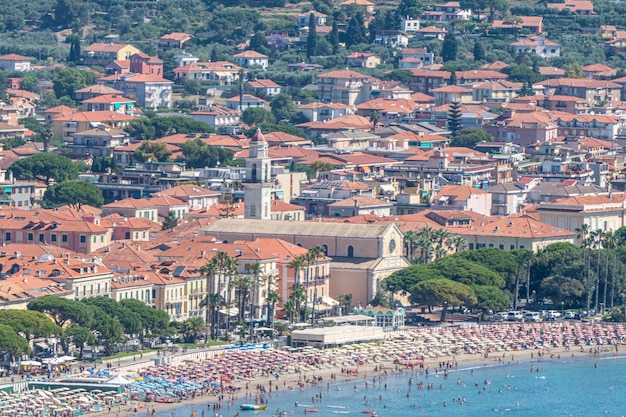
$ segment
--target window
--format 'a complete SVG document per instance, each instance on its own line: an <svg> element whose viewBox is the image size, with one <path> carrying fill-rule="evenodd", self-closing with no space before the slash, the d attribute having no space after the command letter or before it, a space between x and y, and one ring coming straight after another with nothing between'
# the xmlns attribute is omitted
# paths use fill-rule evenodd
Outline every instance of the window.
<svg viewBox="0 0 626 417"><path fill-rule="evenodd" d="M473 243L469 243L469 250L473 250L474 249L474 245Z"/></svg>
<svg viewBox="0 0 626 417"><path fill-rule="evenodd" d="M86 237L85 235L81 235L80 238L80 243L84 244L85 242L86 244Z"/></svg>
<svg viewBox="0 0 626 417"><path fill-rule="evenodd" d="M51 234L51 242L57 242L57 235L55 234Z"/></svg>
<svg viewBox="0 0 626 417"><path fill-rule="evenodd" d="M350 244L347 248L347 257L354 257L354 247L351 245Z"/></svg>
<svg viewBox="0 0 626 417"><path fill-rule="evenodd" d="M11 232L6 232L5 235L5 240L7 241L11 241Z"/></svg>
<svg viewBox="0 0 626 417"><path fill-rule="evenodd" d="M500 244L499 247L500 249L504 250L504 244Z"/></svg>
<svg viewBox="0 0 626 417"><path fill-rule="evenodd" d="M131 233L129 232L125 232L125 239L131 239Z"/></svg>
<svg viewBox="0 0 626 417"><path fill-rule="evenodd" d="M28 233L27 238L28 241L33 241L34 237L33 233Z"/></svg>
<svg viewBox="0 0 626 417"><path fill-rule="evenodd" d="M62 237L62 242L66 243L67 241L68 243L68 236L67 234L63 234Z"/></svg>
<svg viewBox="0 0 626 417"><path fill-rule="evenodd" d="M510 250L514 250L515 249L515 245L510 245Z"/></svg>

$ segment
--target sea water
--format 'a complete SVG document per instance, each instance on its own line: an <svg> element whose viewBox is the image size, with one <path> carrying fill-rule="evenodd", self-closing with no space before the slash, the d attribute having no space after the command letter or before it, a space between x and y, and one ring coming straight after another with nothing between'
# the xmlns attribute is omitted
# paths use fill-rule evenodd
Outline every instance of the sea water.
<svg viewBox="0 0 626 417"><path fill-rule="evenodd" d="M380 379L372 375L359 377L349 381L325 383L299 391L276 390L268 397L267 411L239 411L239 405L251 402L242 398L229 408L224 405L218 412L224 417L232 417L238 412L240 417L272 416L277 415L278 410L287 412L287 416L300 417L366 415L363 411L372 410L380 417L425 416L434 417L470 417L499 416L542 417L556 416L575 417L610 416L626 416L626 356L597 358L581 356L518 362L505 362L498 365L460 368L449 372L447 379L441 372L437 374L431 371L428 376L412 374L407 369L402 375L396 374L384 376ZM199 417L203 408L207 417L213 417L216 412L205 405L177 404L176 408L158 413L157 417L190 417L195 409ZM313 398L321 393L323 398L315 403ZM417 383L424 382L424 389L418 390ZM305 408L318 410L318 412L305 412Z"/></svg>

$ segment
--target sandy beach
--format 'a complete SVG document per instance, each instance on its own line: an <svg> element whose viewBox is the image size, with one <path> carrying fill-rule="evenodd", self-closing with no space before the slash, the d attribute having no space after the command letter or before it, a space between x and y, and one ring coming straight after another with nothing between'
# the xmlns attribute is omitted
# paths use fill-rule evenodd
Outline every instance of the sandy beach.
<svg viewBox="0 0 626 417"><path fill-rule="evenodd" d="M197 415L229 417L237 412L233 407L234 401L246 398L245 403L260 404L275 392L304 390L307 386L351 380L356 384L365 384L368 379L384 373L401 373L408 374L441 373L458 367L481 366L523 361L540 361L546 358L558 359L562 357L617 355L620 346L626 343L626 333L622 324L590 324L563 322L553 323L527 323L493 324L464 327L425 327L389 332L383 343L369 343L322 350L308 348L297 350L283 350L265 349L261 351L227 351L217 358L197 363L188 363L178 366L153 366L141 371L138 375L168 373L172 375L192 375L200 369L218 369L223 364L229 365L218 372L228 375L228 385L240 388L232 391L220 388L195 390L184 400L185 404L197 405ZM117 407L92 415L114 415L123 417L149 414L173 409L176 405L139 401L143 398L139 395L125 406ZM210 374L205 373L198 376L205 378Z"/></svg>

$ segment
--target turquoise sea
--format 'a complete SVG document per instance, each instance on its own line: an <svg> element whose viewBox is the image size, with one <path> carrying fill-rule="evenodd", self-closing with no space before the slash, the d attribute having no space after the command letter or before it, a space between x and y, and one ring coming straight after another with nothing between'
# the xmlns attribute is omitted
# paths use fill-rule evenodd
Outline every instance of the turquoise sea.
<svg viewBox="0 0 626 417"><path fill-rule="evenodd" d="M239 411L239 404L251 402L241 399L229 408L224 407L218 412L224 417L233 417L238 411L240 417L275 416L279 409L294 417L313 417L366 416L363 410L374 410L379 417L425 416L466 417L502 416L538 417L561 416L591 417L596 416L626 416L626 356L597 358L580 356L575 358L549 359L502 364L484 367L467 368L450 371L447 378L442 374L435 375L432 370L429 376L405 373L383 376L380 382L369 375L367 389L364 376L348 382L333 382L311 387L303 391L279 391L271 394L266 411ZM178 404L175 409L157 413L158 417L189 417L195 409L200 417L203 406ZM216 412L207 408L204 404L206 417L212 417ZM313 397L321 392L323 399L314 403ZM304 413L309 408L320 410L314 413ZM424 388L419 390L417 384L424 381ZM409 379L412 375L413 383L409 386Z"/></svg>

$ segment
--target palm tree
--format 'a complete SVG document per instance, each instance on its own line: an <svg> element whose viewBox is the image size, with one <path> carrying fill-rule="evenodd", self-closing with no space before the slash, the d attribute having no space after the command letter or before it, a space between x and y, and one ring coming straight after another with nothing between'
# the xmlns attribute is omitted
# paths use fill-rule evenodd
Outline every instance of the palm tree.
<svg viewBox="0 0 626 417"><path fill-rule="evenodd" d="M267 286L266 291L266 304L267 302L266 311L266 324L269 328L271 321L273 322L273 308L272 311L272 321L270 318L270 307L272 302L268 297L272 292L276 292L272 290L273 286L275 285L275 281L278 275L272 274L264 274L262 278L264 282ZM277 292L278 295L279 300L280 302L280 296Z"/></svg>
<svg viewBox="0 0 626 417"><path fill-rule="evenodd" d="M607 292L608 286L609 264L609 255L613 248L617 246L617 238L615 234L611 231L606 231L604 234L604 238L603 245L606 250L605 273L604 281L603 286L603 304L606 308L607 304Z"/></svg>
<svg viewBox="0 0 626 417"><path fill-rule="evenodd" d="M414 246L418 239L418 234L413 231L406 231L403 236L405 247L405 252L406 256L410 263L415 263L414 253Z"/></svg>
<svg viewBox="0 0 626 417"><path fill-rule="evenodd" d="M247 311L247 307L249 294L253 286L253 279L248 276L244 275L238 275L233 278L233 283L235 287L237 296L238 317L238 321L241 325L245 320L245 312Z"/></svg>
<svg viewBox="0 0 626 417"><path fill-rule="evenodd" d="M588 247L590 245L590 241L587 239L591 232L588 224L584 223L580 228L576 228L575 231L577 234L577 238L580 239L581 243L581 247L584 248Z"/></svg>
<svg viewBox="0 0 626 417"><path fill-rule="evenodd" d="M599 304L600 275L600 264L601 250L603 246L604 239L605 233L602 229L597 229L591 233L592 240L593 242L593 246L597 252L597 263L596 267L595 288L595 299L594 308L597 315Z"/></svg>
<svg viewBox="0 0 626 417"><path fill-rule="evenodd" d="M230 326L230 309L232 306L232 287L236 278L239 276L237 271L238 265L236 259L227 255L225 262L225 270L227 279L227 287L226 308L227 312L226 317L226 340L230 339L229 338Z"/></svg>
<svg viewBox="0 0 626 417"><path fill-rule="evenodd" d="M296 256L287 266L295 269L295 273L294 284L292 288L292 294L291 298L293 303L294 308L299 312L299 301L297 301L296 294L300 288L301 272L305 265L305 260L303 256Z"/></svg>
<svg viewBox="0 0 626 417"><path fill-rule="evenodd" d="M589 225L584 222L581 227L575 229L577 237L580 241L580 245L583 250L583 256L587 260L583 259L584 264L585 262L586 270L585 289L587 293L586 298L586 310L588 313L590 309L591 297L591 249L592 239L593 238L589 237L591 233Z"/></svg>
<svg viewBox="0 0 626 417"><path fill-rule="evenodd" d="M283 307L289 319L289 323L294 323L294 317L297 311L294 300L290 299L283 304Z"/></svg>
<svg viewBox="0 0 626 417"><path fill-rule="evenodd" d="M253 320L257 316L256 312L257 308L258 294L260 294L260 276L262 269L260 262L256 262L250 266L249 270L253 275L253 283L251 292L250 311L250 320Z"/></svg>
<svg viewBox="0 0 626 417"><path fill-rule="evenodd" d="M266 299L268 303L268 319L267 326L269 327L273 327L274 319L274 314L276 303L280 302L281 298L278 292L273 290L268 292Z"/></svg>
<svg viewBox="0 0 626 417"><path fill-rule="evenodd" d="M369 119L373 126L373 127L372 131L375 133L378 126L380 122L380 113L376 110L374 110L370 115Z"/></svg>
<svg viewBox="0 0 626 417"><path fill-rule="evenodd" d="M318 278L319 272L319 260L325 256L325 251L323 247L319 246L314 246L316 247L310 249L309 252L314 262L315 271L314 282L314 290L312 310L311 319L311 324L314 325L315 315L315 308L318 296L317 287Z"/></svg>
<svg viewBox="0 0 626 417"><path fill-rule="evenodd" d="M450 237L446 245L456 253L460 252L464 250L465 250L467 244L466 240L462 237L457 235Z"/></svg>
<svg viewBox="0 0 626 417"><path fill-rule="evenodd" d="M340 303L341 307L345 307L345 311L344 315L346 315L350 313L351 302L352 300L352 295L350 294L346 294L342 295L339 295L337 298Z"/></svg>
<svg viewBox="0 0 626 417"><path fill-rule="evenodd" d="M194 317L184 320L181 324L181 331L184 339L186 343L195 343L199 333L206 328L202 318L198 317Z"/></svg>
<svg viewBox="0 0 626 417"><path fill-rule="evenodd" d="M433 240L434 230L430 227L424 227L418 231L417 236L416 247L420 248L420 263L428 263L432 260L434 249L434 244Z"/></svg>
<svg viewBox="0 0 626 417"><path fill-rule="evenodd" d="M220 307L224 306L224 301L222 297L219 293L212 293L207 295L209 296L200 305L206 305L207 309L207 320L210 320L210 325L211 329L210 334L212 340L216 340L217 336L218 313ZM205 333L205 344L207 341L207 336Z"/></svg>

